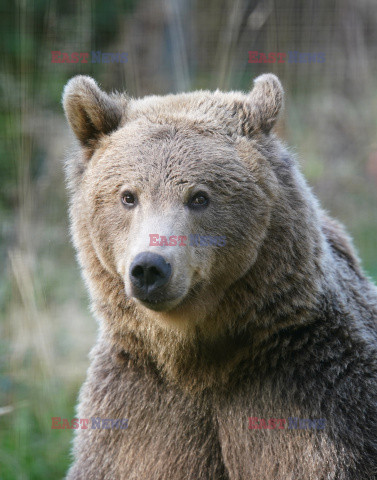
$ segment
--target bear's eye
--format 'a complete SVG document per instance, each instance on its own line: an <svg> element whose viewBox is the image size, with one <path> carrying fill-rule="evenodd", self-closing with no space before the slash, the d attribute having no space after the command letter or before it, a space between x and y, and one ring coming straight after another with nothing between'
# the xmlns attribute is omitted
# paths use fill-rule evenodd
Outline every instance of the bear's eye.
<svg viewBox="0 0 377 480"><path fill-rule="evenodd" d="M130 207L135 206L136 202L136 198L135 195L128 191L122 193L121 200L124 206Z"/></svg>
<svg viewBox="0 0 377 480"><path fill-rule="evenodd" d="M198 192L192 196L188 203L188 207L193 208L202 208L208 206L209 202L209 198L205 192Z"/></svg>

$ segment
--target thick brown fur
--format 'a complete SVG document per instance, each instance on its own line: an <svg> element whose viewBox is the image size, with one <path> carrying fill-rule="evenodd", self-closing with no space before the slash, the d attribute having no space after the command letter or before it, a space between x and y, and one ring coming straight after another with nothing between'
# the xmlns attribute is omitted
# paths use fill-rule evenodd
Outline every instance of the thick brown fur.
<svg viewBox="0 0 377 480"><path fill-rule="evenodd" d="M283 104L283 89L274 74L258 77L250 94L200 91L184 94L133 99L123 95L106 95L90 77L74 77L65 88L63 102L68 121L80 144L66 165L71 197L70 217L74 244L100 327L98 341L91 353L91 366L81 392L77 418L128 419L129 429L77 429L68 479L187 480L336 480L371 480L377 478L377 327L377 290L363 273L351 242L341 226L324 214L299 171L293 157L271 131ZM133 297L128 276L130 264L136 253L148 249L149 234L171 235L206 234L226 236L227 242L223 247L154 248L174 266L165 307L158 311L148 308ZM248 430L248 417L325 419L324 430L298 429ZM189 212L186 203L189 194L199 188L208 193L211 202L204 211ZM127 211L119 199L125 188L138 194L139 205Z"/></svg>

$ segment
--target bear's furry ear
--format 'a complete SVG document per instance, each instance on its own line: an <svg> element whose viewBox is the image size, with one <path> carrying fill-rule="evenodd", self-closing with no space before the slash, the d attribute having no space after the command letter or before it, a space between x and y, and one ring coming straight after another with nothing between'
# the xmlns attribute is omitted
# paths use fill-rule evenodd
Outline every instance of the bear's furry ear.
<svg viewBox="0 0 377 480"><path fill-rule="evenodd" d="M118 128L121 122L123 109L121 102L113 98L101 90L96 83L91 77L87 76L78 75L69 80L64 89L62 101L66 116L71 128L75 135L83 146L93 148L101 135L110 133Z"/></svg>
<svg viewBox="0 0 377 480"><path fill-rule="evenodd" d="M279 113L283 106L284 94L283 88L278 78L272 74L263 74L255 79L253 88L247 97L242 110L242 129L244 134L247 135L261 131L268 134L275 124L277 120Z"/></svg>

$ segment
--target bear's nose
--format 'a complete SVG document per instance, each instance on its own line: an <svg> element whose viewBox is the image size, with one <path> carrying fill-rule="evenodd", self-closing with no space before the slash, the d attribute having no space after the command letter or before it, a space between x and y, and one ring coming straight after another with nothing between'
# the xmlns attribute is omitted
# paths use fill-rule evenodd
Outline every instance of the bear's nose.
<svg viewBox="0 0 377 480"><path fill-rule="evenodd" d="M130 267L130 279L138 294L137 297L146 297L152 293L157 289L167 284L171 276L171 265L160 255L150 252L142 252L142 253L137 254Z"/></svg>

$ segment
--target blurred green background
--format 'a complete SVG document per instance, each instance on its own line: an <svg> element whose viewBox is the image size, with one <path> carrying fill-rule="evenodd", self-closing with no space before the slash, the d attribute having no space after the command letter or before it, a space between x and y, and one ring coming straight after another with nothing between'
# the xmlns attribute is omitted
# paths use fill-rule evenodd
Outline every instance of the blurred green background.
<svg viewBox="0 0 377 480"><path fill-rule="evenodd" d="M61 92L70 76L80 73L92 75L106 90L126 90L132 96L208 88L248 90L253 77L270 70L280 77L286 90L286 108L279 124L279 133L290 145L313 189L331 215L342 221L353 236L365 269L372 278L377 279L377 8L375 0L289 0L285 1L223 0L196 1L192 0L88 0L59 2L54 0L2 0L0 8L0 136L0 216L1 220L0 245L0 479L55 479L64 477L69 461L71 430L51 430L51 417L73 418L77 394L88 365L87 354L96 337L96 324L89 311L88 300L69 239L66 194L62 167L71 139L61 106ZM74 52L127 52L128 63L51 63L51 51ZM248 63L248 51L325 53L324 63Z"/></svg>

